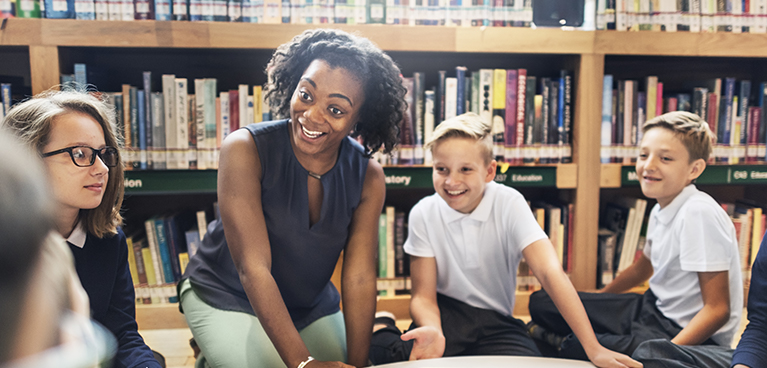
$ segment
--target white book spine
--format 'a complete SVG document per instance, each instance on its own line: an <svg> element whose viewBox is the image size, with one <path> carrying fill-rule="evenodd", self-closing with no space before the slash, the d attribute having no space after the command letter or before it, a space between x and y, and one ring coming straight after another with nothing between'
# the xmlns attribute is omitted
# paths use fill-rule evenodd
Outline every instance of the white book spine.
<svg viewBox="0 0 767 368"><path fill-rule="evenodd" d="M221 92L219 96L220 109L221 115L221 129L219 133L221 137L222 141L230 132L230 97L229 92Z"/></svg>
<svg viewBox="0 0 767 368"><path fill-rule="evenodd" d="M249 86L245 84L239 84L238 87L238 93L239 99L238 103L239 109L239 126L243 127L252 122L254 120L246 118L248 116L247 112L249 92Z"/></svg>
<svg viewBox="0 0 767 368"><path fill-rule="evenodd" d="M176 126L176 158L177 160L176 169L189 169L189 128L188 124L189 116L189 103L187 86L188 82L186 78L175 78L175 97L176 101L174 105L176 109L175 117L176 121L175 128Z"/></svg>
<svg viewBox="0 0 767 368"><path fill-rule="evenodd" d="M167 160L166 165L167 169L180 169L179 164L178 151L179 147L178 142L176 111L176 92L175 83L176 79L174 74L166 74L162 76L162 88L164 100L164 111L165 145Z"/></svg>
<svg viewBox="0 0 767 368"><path fill-rule="evenodd" d="M449 77L445 79L445 120L456 116L457 100L457 79L453 77Z"/></svg>

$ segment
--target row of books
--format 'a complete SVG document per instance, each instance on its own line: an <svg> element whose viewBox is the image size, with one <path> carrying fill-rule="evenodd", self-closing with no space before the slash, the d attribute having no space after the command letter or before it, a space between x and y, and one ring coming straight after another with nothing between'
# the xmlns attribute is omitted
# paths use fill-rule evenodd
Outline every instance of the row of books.
<svg viewBox="0 0 767 368"><path fill-rule="evenodd" d="M396 209L392 206L387 206L379 219L378 286L379 296L391 296L410 292L410 280L409 257L404 251L403 247L407 237L408 225L405 213ZM549 237L555 249L558 258L564 270L568 273L572 272L573 217L574 211L572 203L535 201L530 203L531 209L538 223ZM523 259L519 266L517 280L517 290L522 291L533 291L539 289L540 285Z"/></svg>
<svg viewBox="0 0 767 368"><path fill-rule="evenodd" d="M597 289L603 287L611 282L617 274L628 268L641 253L644 247L647 223L645 215L647 211L647 199L623 197L606 204L605 209L600 219L600 227L598 235Z"/></svg>
<svg viewBox="0 0 767 368"><path fill-rule="evenodd" d="M190 257L194 256L205 233L207 223L204 210L196 213L190 212L177 213L152 217L144 222L144 230L128 237L128 261L131 275L136 293L137 303L142 304L173 303L177 302L175 286L180 279L189 261Z"/></svg>
<svg viewBox="0 0 767 368"><path fill-rule="evenodd" d="M0 119L4 118L5 114L10 108L12 105L11 88L11 84L7 83L0 83Z"/></svg>
<svg viewBox="0 0 767 368"><path fill-rule="evenodd" d="M642 253L644 248L648 221L647 199L624 197L606 204L601 220L598 238L597 288L601 288L610 283L621 272L628 268ZM751 268L755 257L758 252L767 221L767 216L759 205L749 201L744 200L731 203L720 204L728 214L733 222L735 229L744 283L749 285Z"/></svg>
<svg viewBox="0 0 767 368"><path fill-rule="evenodd" d="M384 296L392 296L410 290L409 283L405 281L410 274L409 265L409 256L405 254L403 246L406 238L408 229L405 212L395 210L394 206L387 206L379 218L379 235L378 258L379 295Z"/></svg>
<svg viewBox="0 0 767 368"><path fill-rule="evenodd" d="M732 203L723 203L721 204L732 220L735 227L742 270L744 285L748 286L750 283L751 267L759 250L766 224L767 216L761 206L752 202L743 200Z"/></svg>
<svg viewBox="0 0 767 368"><path fill-rule="evenodd" d="M431 157L423 148L424 143L430 139L435 127L442 121L467 112L473 112L481 116L492 128L495 159L514 164L553 163L566 163L572 161L571 137L572 117L572 97L573 85L571 72L563 69L557 77L539 77L528 75L527 69L485 69L469 72L466 67L459 66L449 78L446 71L439 71L438 86L427 89L425 85L426 75L422 72L415 72L412 77L403 78L403 83L407 90L406 98L409 108L406 113L400 129L400 144L397 152L392 156L380 155L376 156L382 164L408 165L431 164Z"/></svg>
<svg viewBox="0 0 767 368"><path fill-rule="evenodd" d="M554 248L558 258L565 272L569 274L572 270L572 256L574 216L573 204L556 201L551 202L539 201L534 201L530 203L531 209L538 223L548 236ZM540 289L541 285L524 259L520 262L517 274L517 291L535 291Z"/></svg>
<svg viewBox="0 0 767 368"><path fill-rule="evenodd" d="M107 93L107 99L115 107L117 124L126 141L121 154L127 170L204 169L218 169L218 154L222 140L232 131L251 123L270 120L271 116L263 101L261 86L238 85L238 89L218 92L216 78L193 79L194 94L189 93L189 80L170 74L162 75L161 93L153 89L151 72L143 72L143 88L123 84L121 92ZM70 78L64 74L62 81L65 89ZM79 81L75 72L76 84L83 85L88 81Z"/></svg>
<svg viewBox="0 0 767 368"><path fill-rule="evenodd" d="M763 33L767 32L767 1L763 0L597 0L596 29L603 30L608 29L622 31L656 31L675 32L679 31L702 32Z"/></svg>
<svg viewBox="0 0 767 368"><path fill-rule="evenodd" d="M457 26L530 27L532 19L532 0L284 0L0 0L0 17L46 18L59 19L64 18L90 20L154 20L242 22L277 24L281 23L304 24L384 24Z"/></svg>
<svg viewBox="0 0 767 368"><path fill-rule="evenodd" d="M757 85L749 80L738 81L734 78L718 78L701 82L690 91L671 93L664 91L664 84L655 76L648 76L643 81L635 80L613 80L613 75L605 74L603 88L601 139L601 161L628 164L635 162L642 135L641 128L645 121L669 111L688 111L698 115L707 122L716 139L711 161L725 164L758 163L765 162L767 134L767 123L765 119L764 108L767 103L767 82L762 82Z"/></svg>

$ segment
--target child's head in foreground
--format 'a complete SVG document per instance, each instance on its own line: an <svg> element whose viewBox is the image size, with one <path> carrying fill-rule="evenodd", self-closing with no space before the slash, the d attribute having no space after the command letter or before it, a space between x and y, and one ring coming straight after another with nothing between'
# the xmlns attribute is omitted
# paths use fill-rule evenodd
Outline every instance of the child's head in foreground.
<svg viewBox="0 0 767 368"><path fill-rule="evenodd" d="M707 123L698 116L689 112L678 111L667 113L647 121L642 127L643 135L639 149L639 154L636 166L636 171L643 192L646 197L656 199L662 208L669 204L684 188L698 178L704 170L712 149L713 134L710 130Z"/></svg>
<svg viewBox="0 0 767 368"><path fill-rule="evenodd" d="M442 197L451 208L462 213L471 213L481 202L486 184L494 179L497 163L493 158L491 128L481 117L473 113L468 113L446 120L436 127L430 140L426 143L425 148L433 153L433 183L435 191Z"/></svg>

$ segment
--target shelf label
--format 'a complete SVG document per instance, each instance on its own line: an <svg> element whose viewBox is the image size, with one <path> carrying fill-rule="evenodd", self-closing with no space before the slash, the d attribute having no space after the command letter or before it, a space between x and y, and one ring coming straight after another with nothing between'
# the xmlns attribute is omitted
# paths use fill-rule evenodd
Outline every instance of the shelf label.
<svg viewBox="0 0 767 368"><path fill-rule="evenodd" d="M543 187L548 186L552 187L556 186L556 166L546 167L518 167L510 166L505 172L499 167L498 171L493 181L513 187L532 186L538 186Z"/></svg>
<svg viewBox="0 0 767 368"><path fill-rule="evenodd" d="M149 194L172 193L216 193L217 175L217 170L161 170L153 171L126 171L124 181L126 194Z"/></svg>
<svg viewBox="0 0 767 368"><path fill-rule="evenodd" d="M747 165L719 166L713 165L707 167L700 177L696 180L696 184L701 184L720 185L737 183L738 184L762 184L767 183L767 166L759 165ZM623 186L639 185L638 178L634 168L630 166L626 166L622 168L622 173L621 177Z"/></svg>

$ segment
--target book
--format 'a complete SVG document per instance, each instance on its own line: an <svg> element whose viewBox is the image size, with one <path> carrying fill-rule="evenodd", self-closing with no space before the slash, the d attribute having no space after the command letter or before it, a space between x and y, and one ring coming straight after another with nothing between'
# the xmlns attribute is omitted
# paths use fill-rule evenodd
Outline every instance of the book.
<svg viewBox="0 0 767 368"><path fill-rule="evenodd" d="M506 110L507 71L503 69L493 69L493 79L492 84L493 88L492 95L492 104L491 133L493 137L494 151L495 159L500 162L505 161L505 150Z"/></svg>

